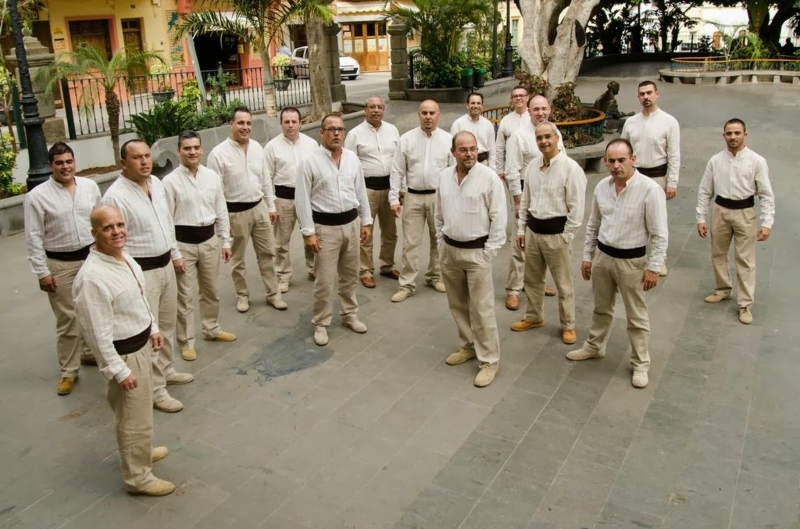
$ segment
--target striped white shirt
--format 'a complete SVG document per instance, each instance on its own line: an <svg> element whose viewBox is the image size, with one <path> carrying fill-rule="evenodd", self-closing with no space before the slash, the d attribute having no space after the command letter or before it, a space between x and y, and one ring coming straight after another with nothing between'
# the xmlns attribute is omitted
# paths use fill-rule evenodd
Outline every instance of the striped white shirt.
<svg viewBox="0 0 800 529"><path fill-rule="evenodd" d="M133 337L151 326L151 335L159 332L157 320L153 315L147 301L144 275L140 266L123 250L124 263L93 248L73 282L73 295L77 317L84 337L97 359L101 373L107 378L122 382L132 373L114 348L113 341Z"/></svg>
<svg viewBox="0 0 800 529"><path fill-rule="evenodd" d="M667 181L667 187L677 188L679 179L680 161L680 129L678 121L672 116L659 108L646 117L642 111L630 117L626 120L620 137L630 140L637 160L636 167L653 168L664 164L668 164Z"/></svg>
<svg viewBox="0 0 800 529"><path fill-rule="evenodd" d="M522 190L521 181L527 167L533 159L541 155L535 136L535 127L529 119L527 123L522 125L516 132L511 135L507 144L506 155L506 180L510 193L514 196L521 194ZM558 147L560 151L565 152L566 151L560 131L556 128L559 140Z"/></svg>
<svg viewBox="0 0 800 529"><path fill-rule="evenodd" d="M274 185L294 188L302 159L307 154L318 147L318 143L306 134L300 133L297 141L293 142L283 134L279 135L268 142L264 148L265 164L265 170Z"/></svg>
<svg viewBox="0 0 800 529"><path fill-rule="evenodd" d="M492 259L506 241L507 211L505 193L502 182L495 172L482 164L476 163L459 186L456 165L441 170L434 215L436 235L439 245L444 244L444 235L458 241L468 241L488 236L484 249L488 259Z"/></svg>
<svg viewBox="0 0 800 529"><path fill-rule="evenodd" d="M668 233L666 203L666 198L662 188L652 180L637 171L628 181L622 192L617 195L613 177L609 176L601 180L595 188L590 216L587 223L583 257L583 261L591 261L593 257L599 241L606 245L619 249L630 249L645 246L651 241L651 246L647 269L657 273L665 262L668 243Z"/></svg>
<svg viewBox="0 0 800 529"><path fill-rule="evenodd" d="M222 248L231 248L232 243L228 213L224 196L221 177L216 173L203 165L199 165L197 173L193 175L189 169L181 165L162 180L165 190L168 207L175 225L186 226L206 226L214 224L216 234L222 241Z"/></svg>
<svg viewBox="0 0 800 529"><path fill-rule="evenodd" d="M528 112L524 111L520 114L513 110L503 117L499 125L496 140L496 159L497 171L504 174L507 172L506 167L506 146L511 137L520 127L526 123L530 123L530 117Z"/></svg>
<svg viewBox="0 0 800 529"><path fill-rule="evenodd" d="M416 127L401 136L397 151L394 156L390 181L389 201L391 205L399 205L399 192L408 188L419 190L437 189L440 171L455 162L451 154L452 142L452 135L438 127L428 136L420 127Z"/></svg>
<svg viewBox="0 0 800 529"><path fill-rule="evenodd" d="M160 256L170 251L172 260L181 259L174 233L174 225L163 184L157 177L150 175L147 181L149 197L138 184L121 175L115 181L106 191L101 203L114 205L121 211L127 227L128 236L126 246L127 251L134 257L143 258Z"/></svg>
<svg viewBox="0 0 800 529"><path fill-rule="evenodd" d="M518 223L518 235L524 235L529 215L542 220L557 217L568 217L562 237L568 242L572 241L576 231L582 222L584 213L585 193L587 181L583 169L562 151L551 160L546 172L542 172L539 161L528 166L525 173L525 187L522 194Z"/></svg>
<svg viewBox="0 0 800 529"><path fill-rule="evenodd" d="M208 167L222 177L226 202L253 203L265 198L270 212L276 212L274 191L269 173L265 168L265 159L263 149L259 143L250 139L246 151L236 142L229 137L212 149L208 156L207 163Z"/></svg>
<svg viewBox="0 0 800 529"><path fill-rule="evenodd" d="M352 129L346 136L344 147L355 152L361 162L365 178L377 176L390 176L392 163L398 145L400 141L400 134L395 126L384 121L378 129L374 128L370 123L364 121Z"/></svg>
<svg viewBox="0 0 800 529"><path fill-rule="evenodd" d="M735 156L726 149L715 155L709 160L698 190L696 217L698 223L706 223L709 203L714 195L733 200L743 200L755 195L759 197L761 216L761 226L771 229L774 221L775 209L774 195L770 184L768 167L766 159L746 147Z"/></svg>
<svg viewBox="0 0 800 529"><path fill-rule="evenodd" d="M90 212L100 201L101 195L98 185L91 179L76 176L73 195L52 177L26 194L24 205L24 221L28 260L32 271L39 280L50 275L44 250L62 252L75 251L90 245L94 242L91 233Z"/></svg>
<svg viewBox="0 0 800 529"><path fill-rule="evenodd" d="M465 131L471 132L477 138L479 153L488 153L489 157L486 164L491 170L496 170L496 158L495 135L494 125L486 118L480 115L475 122L467 113L454 121L450 131L451 136L455 136L458 132Z"/></svg>
<svg viewBox="0 0 800 529"><path fill-rule="evenodd" d="M301 166L296 188L295 206L302 235L307 236L315 234L315 225L312 212L331 213L343 213L357 208L362 226L372 225L373 221L371 216L361 164L355 153L347 149L343 149L338 168L329 149L320 145L306 156Z"/></svg>

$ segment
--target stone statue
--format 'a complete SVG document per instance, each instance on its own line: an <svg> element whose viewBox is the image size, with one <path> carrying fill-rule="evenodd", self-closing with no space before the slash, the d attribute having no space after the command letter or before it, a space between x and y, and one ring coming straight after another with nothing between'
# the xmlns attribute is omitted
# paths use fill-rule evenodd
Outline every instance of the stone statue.
<svg viewBox="0 0 800 529"><path fill-rule="evenodd" d="M607 91L597 98L593 106L596 109L606 113L605 133L614 133L621 129L627 117L632 116L634 112L625 113L619 111L616 98L620 88L619 83L615 81L610 81L607 86Z"/></svg>

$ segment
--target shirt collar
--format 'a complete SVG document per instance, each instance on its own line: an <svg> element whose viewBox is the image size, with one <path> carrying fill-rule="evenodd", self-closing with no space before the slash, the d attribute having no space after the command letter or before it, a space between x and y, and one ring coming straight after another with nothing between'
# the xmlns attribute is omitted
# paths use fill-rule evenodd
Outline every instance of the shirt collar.
<svg viewBox="0 0 800 529"><path fill-rule="evenodd" d="M49 179L49 182L57 188L60 189L66 189L64 185L56 180L52 175ZM74 176L74 183L77 187L78 181L77 177Z"/></svg>
<svg viewBox="0 0 800 529"><path fill-rule="evenodd" d="M735 155L732 153L726 148L725 151L728 157L732 159L736 159L738 158L749 150L747 146L744 147L744 148Z"/></svg>

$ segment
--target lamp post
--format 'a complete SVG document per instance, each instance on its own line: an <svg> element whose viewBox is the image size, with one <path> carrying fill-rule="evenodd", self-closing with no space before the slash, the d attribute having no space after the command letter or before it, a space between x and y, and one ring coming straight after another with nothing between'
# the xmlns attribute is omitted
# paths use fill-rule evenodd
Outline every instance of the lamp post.
<svg viewBox="0 0 800 529"><path fill-rule="evenodd" d="M513 48L511 42L511 32L510 9L510 0L506 0L507 10L505 48L505 60L502 73L502 77L510 77L514 74L513 57Z"/></svg>
<svg viewBox="0 0 800 529"><path fill-rule="evenodd" d="M22 121L27 139L29 162L28 177L26 181L28 191L47 180L53 174L48 164L47 149L43 127L44 120L39 114L37 98L35 98L27 60L27 54L24 46L22 28L16 0L8 0L12 30L15 42L15 49L17 60L17 71L22 91L20 102L23 110L23 117Z"/></svg>
<svg viewBox="0 0 800 529"><path fill-rule="evenodd" d="M493 3L492 26L493 24L492 33L492 79L497 79L497 26L498 22L497 17L498 0L494 0Z"/></svg>

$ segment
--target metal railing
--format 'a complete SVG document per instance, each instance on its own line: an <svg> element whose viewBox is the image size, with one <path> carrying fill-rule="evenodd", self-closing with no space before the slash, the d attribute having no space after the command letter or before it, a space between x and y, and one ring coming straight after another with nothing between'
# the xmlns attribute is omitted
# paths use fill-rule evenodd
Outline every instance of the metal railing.
<svg viewBox="0 0 800 529"><path fill-rule="evenodd" d="M800 59L746 59L738 58L726 59L720 56L711 56L707 57L688 57L671 59L671 71L700 72L751 71L800 71Z"/></svg>

